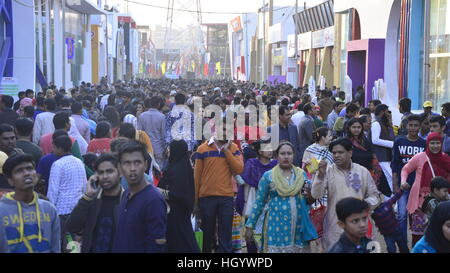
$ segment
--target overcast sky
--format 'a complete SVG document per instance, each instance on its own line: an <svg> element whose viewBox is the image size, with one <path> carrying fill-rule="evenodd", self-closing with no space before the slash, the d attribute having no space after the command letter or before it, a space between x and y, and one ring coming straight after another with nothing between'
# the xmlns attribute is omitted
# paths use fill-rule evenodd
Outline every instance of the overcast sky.
<svg viewBox="0 0 450 273"><path fill-rule="evenodd" d="M128 2L129 11L132 15L139 25L147 25L154 26L159 24L165 26L166 23L168 0L131 0L129 1L144 3L159 6L166 7L163 9L145 6ZM201 0L202 11L223 12L234 12L238 13L247 12L257 12L258 9L263 6L263 0ZM174 11L174 27L184 27L197 22L196 13L182 12ZM235 17L239 14L202 14L203 23L228 23ZM179 9L196 10L196 0L175 0L174 9L179 8ZM295 6L295 0L274 0L274 5L279 7L290 6ZM122 0L103 0L109 5L119 4L121 11L126 11L126 1ZM313 6L326 1L322 0L299 0L299 6L303 6L306 1L308 6Z"/></svg>

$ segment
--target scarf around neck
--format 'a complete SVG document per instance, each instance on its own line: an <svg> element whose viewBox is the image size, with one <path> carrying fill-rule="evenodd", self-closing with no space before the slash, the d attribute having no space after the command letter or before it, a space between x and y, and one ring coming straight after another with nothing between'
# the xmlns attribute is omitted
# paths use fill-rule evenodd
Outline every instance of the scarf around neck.
<svg viewBox="0 0 450 273"><path fill-rule="evenodd" d="M276 165L273 170L273 181L275 185L275 188L278 194L282 197L292 197L299 194L305 182L304 179L304 171L297 167L293 166L295 178L293 185L289 185L287 180L283 177L282 172L280 165Z"/></svg>
<svg viewBox="0 0 450 273"><path fill-rule="evenodd" d="M438 154L432 153L430 149L430 142L434 140L439 140L443 144L442 138L440 134L435 132L430 134L427 138L426 153L429 159L433 169L432 172L430 165L427 160L424 164L421 180L421 188L425 188L429 189L431 185L431 181L434 177L433 175L433 171L435 176L441 176L448 179L448 173L449 173L448 169L450 165L450 157L442 152L442 147Z"/></svg>

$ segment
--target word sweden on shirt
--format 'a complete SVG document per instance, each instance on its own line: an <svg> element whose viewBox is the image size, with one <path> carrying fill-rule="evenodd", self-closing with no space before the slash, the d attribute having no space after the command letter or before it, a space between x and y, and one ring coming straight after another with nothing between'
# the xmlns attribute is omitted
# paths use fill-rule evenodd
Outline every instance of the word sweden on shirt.
<svg viewBox="0 0 450 273"><path fill-rule="evenodd" d="M18 224L20 223L20 218L18 214L13 214L15 215L4 216L3 219L3 225L6 226ZM24 223L35 222L37 221L36 213L34 212L27 212L23 213L23 219ZM46 213L41 213L42 216L43 214L43 219L41 219L45 222L51 222L50 214Z"/></svg>

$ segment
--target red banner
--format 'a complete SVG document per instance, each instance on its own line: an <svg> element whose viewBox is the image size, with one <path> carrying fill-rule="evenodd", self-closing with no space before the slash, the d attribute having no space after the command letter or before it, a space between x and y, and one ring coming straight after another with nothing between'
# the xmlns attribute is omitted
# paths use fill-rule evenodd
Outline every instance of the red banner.
<svg viewBox="0 0 450 273"><path fill-rule="evenodd" d="M129 16L118 16L118 21L124 23L128 23L132 26L130 27L135 29L137 26L136 27L136 22Z"/></svg>
<svg viewBox="0 0 450 273"><path fill-rule="evenodd" d="M231 26L233 30L233 32L236 32L241 30L242 28L240 16L239 16L235 18L231 21Z"/></svg>
<svg viewBox="0 0 450 273"><path fill-rule="evenodd" d="M246 74L245 58L245 56L241 56L241 72L242 74Z"/></svg>

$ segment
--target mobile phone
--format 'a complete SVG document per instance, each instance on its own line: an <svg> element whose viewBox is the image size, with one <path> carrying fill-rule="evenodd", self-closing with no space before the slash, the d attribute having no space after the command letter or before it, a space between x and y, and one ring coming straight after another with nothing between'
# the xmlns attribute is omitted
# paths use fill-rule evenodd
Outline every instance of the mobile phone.
<svg viewBox="0 0 450 273"><path fill-rule="evenodd" d="M95 189L97 189L99 185L99 179L98 178L92 182L92 187Z"/></svg>

